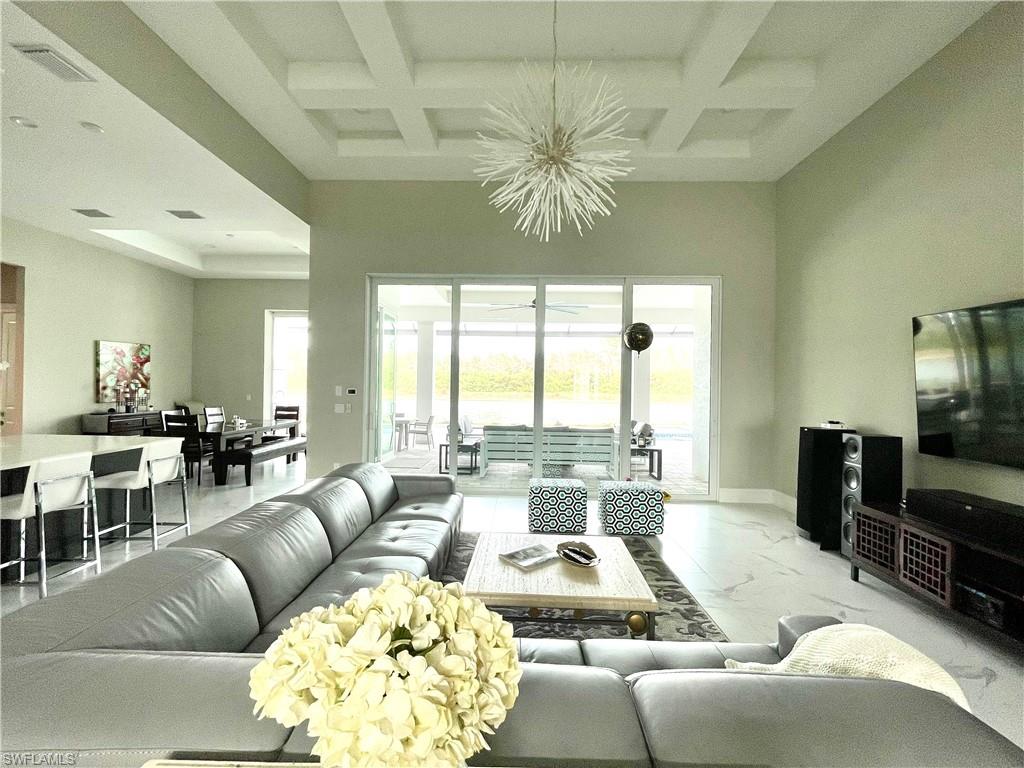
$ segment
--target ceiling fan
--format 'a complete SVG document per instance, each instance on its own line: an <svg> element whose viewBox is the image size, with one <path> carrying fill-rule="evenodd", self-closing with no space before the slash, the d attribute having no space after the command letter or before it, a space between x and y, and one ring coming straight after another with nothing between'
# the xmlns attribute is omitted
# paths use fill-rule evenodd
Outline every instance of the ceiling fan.
<svg viewBox="0 0 1024 768"><path fill-rule="evenodd" d="M545 303L546 310L574 315L579 315L578 310L587 309L589 305L581 304L577 304L557 303ZM503 311L515 309L531 309L536 310L537 306L536 298L527 303L489 304L491 308L487 311Z"/></svg>

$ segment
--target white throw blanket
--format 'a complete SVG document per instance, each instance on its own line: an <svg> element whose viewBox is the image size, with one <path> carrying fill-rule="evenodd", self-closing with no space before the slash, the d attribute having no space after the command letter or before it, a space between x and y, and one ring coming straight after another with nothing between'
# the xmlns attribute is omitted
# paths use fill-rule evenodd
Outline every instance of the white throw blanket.
<svg viewBox="0 0 1024 768"><path fill-rule="evenodd" d="M780 673L844 677L880 678L898 681L943 694L969 712L970 708L959 685L940 665L911 646L881 629L861 624L837 624L820 628L807 633L798 638L790 654L776 664L725 660L726 669Z"/></svg>

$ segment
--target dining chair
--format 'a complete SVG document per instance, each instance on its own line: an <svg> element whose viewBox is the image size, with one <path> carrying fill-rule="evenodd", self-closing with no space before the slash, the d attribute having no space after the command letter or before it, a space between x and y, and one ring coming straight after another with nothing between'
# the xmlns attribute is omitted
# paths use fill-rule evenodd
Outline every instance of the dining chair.
<svg viewBox="0 0 1024 768"><path fill-rule="evenodd" d="M55 457L41 459L29 468L23 493L0 497L0 519L19 522L19 557L0 564L0 569L19 563L19 582L25 582L25 563L31 559L38 561L38 586L40 599L45 598L48 590L47 563L78 562L78 566L59 575L66 575L93 566L97 573L101 573L99 530L93 478L91 468L92 454L87 451ZM82 510L82 558L48 558L46 548L45 515L53 511ZM36 557L28 558L26 550L27 521L33 517L36 521L38 544ZM93 559L88 557L90 530L94 553Z"/></svg>
<svg viewBox="0 0 1024 768"><path fill-rule="evenodd" d="M428 419L424 421L418 419L410 425L408 432L412 437L412 443L415 448L418 441L418 436L426 436L428 447L433 448L434 444L433 437L433 426L435 418L432 414Z"/></svg>
<svg viewBox="0 0 1024 768"><path fill-rule="evenodd" d="M98 531L101 537L121 529L125 531L123 539L140 538L132 535L131 525L147 525L154 552L158 547L159 539L184 528L186 534L190 533L190 512L188 499L185 460L180 448L171 441L162 442L148 445L141 450L138 464L135 469L96 477L94 482L95 488L115 491L122 489L125 493L125 521ZM184 522L158 520L155 493L155 486L176 483L180 485ZM134 489L144 491L144 509L147 499L151 521L133 523L131 519L131 493ZM161 527L170 528L162 532L158 531Z"/></svg>
<svg viewBox="0 0 1024 768"><path fill-rule="evenodd" d="M183 408L176 408L178 409L161 410L160 413L162 427L163 431L167 430L166 416L171 415L187 415L187 409Z"/></svg>
<svg viewBox="0 0 1024 768"><path fill-rule="evenodd" d="M213 449L211 445L203 440L198 425L198 415L193 414L179 415L169 415L165 418L167 427L165 431L168 436L182 438L181 453L184 457L186 477L191 477L193 464L197 464L197 485L201 485L202 465L204 460L213 456Z"/></svg>
<svg viewBox="0 0 1024 768"><path fill-rule="evenodd" d="M296 405L277 405L274 409L273 417L275 421L280 420L291 420L300 421L300 406ZM276 430L270 433L264 434L261 439L261 443L267 443L298 436L300 432L299 425L289 428L288 434L282 435ZM293 461L297 459L297 454L293 454L289 456L289 460Z"/></svg>
<svg viewBox="0 0 1024 768"><path fill-rule="evenodd" d="M211 407L204 407L204 416L207 427L221 423L226 423L226 418L223 406L215 406ZM246 436L230 440L229 442L231 447L250 447L254 444L251 436L247 435Z"/></svg>

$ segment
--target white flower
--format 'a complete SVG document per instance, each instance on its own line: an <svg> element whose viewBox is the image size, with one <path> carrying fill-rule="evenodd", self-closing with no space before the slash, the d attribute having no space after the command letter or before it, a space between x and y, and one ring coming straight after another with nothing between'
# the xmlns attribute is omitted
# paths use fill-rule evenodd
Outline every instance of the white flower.
<svg viewBox="0 0 1024 768"><path fill-rule="evenodd" d="M452 766L488 747L483 735L499 727L516 700L521 673L510 624L478 600L465 596L460 584L444 585L398 572L387 577L378 588L360 590L341 606L318 607L293 619L250 674L250 694L256 702L254 712L292 727L307 719L309 734L317 740L313 749L323 766L409 768L416 766Z"/></svg>

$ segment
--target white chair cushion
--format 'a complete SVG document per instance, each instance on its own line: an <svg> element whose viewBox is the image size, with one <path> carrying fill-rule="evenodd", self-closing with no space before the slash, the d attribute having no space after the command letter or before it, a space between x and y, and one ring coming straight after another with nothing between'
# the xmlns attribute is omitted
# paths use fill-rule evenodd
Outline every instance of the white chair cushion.
<svg viewBox="0 0 1024 768"><path fill-rule="evenodd" d="M94 478L94 486L96 489L127 490L138 490L147 487L148 483L144 479L140 481L140 472L132 470L100 476Z"/></svg>
<svg viewBox="0 0 1024 768"><path fill-rule="evenodd" d="M9 520L18 520L31 518L35 516L34 504L29 504L25 507L25 494L15 494L0 497L0 519Z"/></svg>

